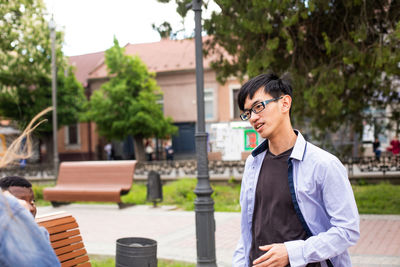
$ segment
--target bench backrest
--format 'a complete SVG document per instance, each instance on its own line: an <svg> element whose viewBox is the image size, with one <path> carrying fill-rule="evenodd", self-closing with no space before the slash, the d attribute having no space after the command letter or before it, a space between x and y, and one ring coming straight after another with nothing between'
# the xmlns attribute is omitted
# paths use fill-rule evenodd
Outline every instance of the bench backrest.
<svg viewBox="0 0 400 267"><path fill-rule="evenodd" d="M91 266L87 252L84 246L82 238L80 234L79 227L74 217L70 214L63 212L47 215L36 218L36 222L41 226L45 227L49 233L51 244L60 262L62 267L75 266L84 267Z"/></svg>
<svg viewBox="0 0 400 267"><path fill-rule="evenodd" d="M124 161L87 161L65 162L61 162L57 183L59 185L77 185L81 184L86 185L122 185L122 190L129 190L131 189L136 161L130 160Z"/></svg>

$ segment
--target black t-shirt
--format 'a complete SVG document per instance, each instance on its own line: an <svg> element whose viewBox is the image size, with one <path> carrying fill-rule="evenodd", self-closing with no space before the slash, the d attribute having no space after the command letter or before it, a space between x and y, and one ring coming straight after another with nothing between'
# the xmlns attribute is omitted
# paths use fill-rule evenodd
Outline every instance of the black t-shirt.
<svg viewBox="0 0 400 267"><path fill-rule="evenodd" d="M250 262L251 262L267 252L259 250L259 246L261 246L295 240L304 240L308 237L295 211L289 189L288 180L288 160L293 148L292 148L276 156L267 151L261 168L256 190L252 227L252 244L250 252ZM321 265L319 263L307 264L307 267L316 267Z"/></svg>

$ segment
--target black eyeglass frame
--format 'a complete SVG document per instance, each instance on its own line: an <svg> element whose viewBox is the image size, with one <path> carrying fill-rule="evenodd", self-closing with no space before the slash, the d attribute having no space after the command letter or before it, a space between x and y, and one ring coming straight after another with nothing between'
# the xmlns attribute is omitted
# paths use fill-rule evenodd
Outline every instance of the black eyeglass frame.
<svg viewBox="0 0 400 267"><path fill-rule="evenodd" d="M283 98L283 96L282 96L266 100L261 102L255 103L250 109L246 110L242 113L240 115L241 120L246 121L250 119L251 118L251 114L252 112L256 114L260 113L261 112L265 109L266 105L272 102L279 100ZM254 107L258 105L259 104L260 104L264 107L262 109L258 111L254 110ZM246 114L248 111L248 119L246 115Z"/></svg>

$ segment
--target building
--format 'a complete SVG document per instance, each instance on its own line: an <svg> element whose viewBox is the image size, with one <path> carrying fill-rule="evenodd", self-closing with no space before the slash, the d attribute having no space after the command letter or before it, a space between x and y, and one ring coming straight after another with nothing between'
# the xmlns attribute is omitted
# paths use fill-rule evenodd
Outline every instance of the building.
<svg viewBox="0 0 400 267"><path fill-rule="evenodd" d="M139 44L126 44L125 49L126 54L139 56L151 72L156 73L156 80L163 93L163 97L159 101L163 108L164 114L173 118L175 125L179 128L177 136L174 136L172 144L177 158L189 158L195 156L195 136L197 115L195 61L195 44L194 39L177 40L163 39L159 42ZM211 69L210 64L213 56L204 58L204 91L206 130L209 134L209 153L217 153L217 157L226 160L242 160L242 153L256 145L260 140L252 130L249 123L240 121L239 112L236 103L237 94L241 85L235 77L230 79L224 84L217 83L215 71ZM60 155L60 160L76 160L103 159L103 147L107 142L97 134L95 123L79 123L63 128L58 132L59 138L58 148ZM104 52L69 57L69 62L76 68L75 73L78 80L84 85L87 96L90 96L93 91L99 89L108 79L107 67L104 61ZM132 139L128 137L121 145L115 143L116 153L122 158L131 158L133 149ZM233 138L237 138L241 139L237 142L232 142Z"/></svg>
<svg viewBox="0 0 400 267"><path fill-rule="evenodd" d="M61 161L72 160L93 160L99 158L98 145L98 140L99 138L96 132L94 123L76 123L76 124L63 127L58 131L58 148L60 159ZM71 57L69 58L69 62L75 69L75 75L78 81L81 82L85 89L86 96L90 97L90 84L88 84L88 78L91 71L96 67L104 62L104 52L97 52L99 53L94 53Z"/></svg>

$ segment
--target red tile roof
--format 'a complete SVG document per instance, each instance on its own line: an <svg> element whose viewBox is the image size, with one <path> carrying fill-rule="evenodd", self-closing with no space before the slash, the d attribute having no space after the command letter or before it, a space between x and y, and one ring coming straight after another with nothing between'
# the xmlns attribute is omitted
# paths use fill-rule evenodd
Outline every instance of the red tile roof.
<svg viewBox="0 0 400 267"><path fill-rule="evenodd" d="M138 55L147 66L150 71L158 73L163 72L190 70L194 70L196 65L195 58L195 44L194 39L174 40L164 39L158 42L138 44L127 44L125 47L126 54L131 55ZM107 68L103 61L103 64L94 69L89 75L89 78L100 78L107 77ZM212 57L203 58L203 65L205 69L209 68ZM203 37L204 41L207 37Z"/></svg>
<svg viewBox="0 0 400 267"><path fill-rule="evenodd" d="M99 65L101 65L104 61L104 51L100 52L68 57L70 65L75 66L75 75L79 82L81 82L86 88L87 82L87 80L89 76L89 73Z"/></svg>

